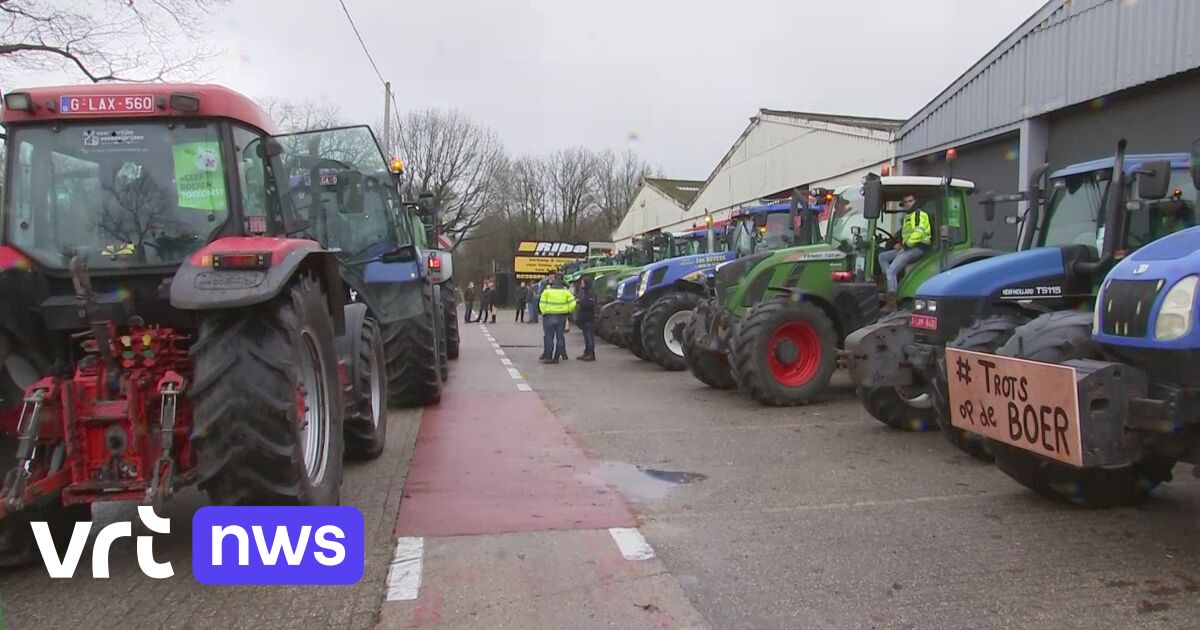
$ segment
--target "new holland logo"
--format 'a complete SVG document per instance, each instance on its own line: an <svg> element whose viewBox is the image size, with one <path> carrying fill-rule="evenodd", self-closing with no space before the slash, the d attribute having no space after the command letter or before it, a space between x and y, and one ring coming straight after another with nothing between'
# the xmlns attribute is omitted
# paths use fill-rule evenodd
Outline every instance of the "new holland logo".
<svg viewBox="0 0 1200 630"><path fill-rule="evenodd" d="M1149 268L1149 264L1143 263L1137 265L1132 272L1135 275L1140 275L1145 273Z"/></svg>
<svg viewBox="0 0 1200 630"><path fill-rule="evenodd" d="M556 257L585 257L588 253L588 245L584 243L575 243L551 241L520 241L517 252L535 256Z"/></svg>

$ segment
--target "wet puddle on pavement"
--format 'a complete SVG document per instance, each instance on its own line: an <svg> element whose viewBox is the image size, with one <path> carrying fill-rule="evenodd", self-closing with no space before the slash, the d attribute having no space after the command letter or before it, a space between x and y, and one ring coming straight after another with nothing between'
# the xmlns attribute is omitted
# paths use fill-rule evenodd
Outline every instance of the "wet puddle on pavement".
<svg viewBox="0 0 1200 630"><path fill-rule="evenodd" d="M703 481L708 476L700 473L677 471L668 471L639 466L624 462L608 461L599 464L588 473L580 476L613 486L633 500L652 500L664 498L670 491L680 485Z"/></svg>

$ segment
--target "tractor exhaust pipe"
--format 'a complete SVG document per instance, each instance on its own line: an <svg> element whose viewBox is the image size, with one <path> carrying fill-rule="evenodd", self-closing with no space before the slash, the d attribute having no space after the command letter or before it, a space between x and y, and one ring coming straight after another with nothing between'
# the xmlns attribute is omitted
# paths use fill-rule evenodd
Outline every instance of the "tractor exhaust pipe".
<svg viewBox="0 0 1200 630"><path fill-rule="evenodd" d="M1113 173L1106 205L1104 233L1104 238L1098 261L1081 261L1074 263L1072 272L1089 276L1107 267L1115 257L1115 251L1123 242L1123 216L1125 179L1124 160L1127 141L1122 138L1118 143L1114 159Z"/></svg>

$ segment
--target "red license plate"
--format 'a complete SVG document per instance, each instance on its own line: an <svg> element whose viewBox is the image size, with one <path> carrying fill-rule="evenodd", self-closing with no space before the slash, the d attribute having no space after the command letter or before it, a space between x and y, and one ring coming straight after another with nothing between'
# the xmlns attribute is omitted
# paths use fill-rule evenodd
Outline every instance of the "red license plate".
<svg viewBox="0 0 1200 630"><path fill-rule="evenodd" d="M910 315L910 327L924 330L935 331L937 330L937 320L936 316L918 315Z"/></svg>
<svg viewBox="0 0 1200 630"><path fill-rule="evenodd" d="M137 95L83 96L64 95L60 97L60 113L66 115L83 115L141 113L153 113L155 109L155 100L152 95L144 94Z"/></svg>

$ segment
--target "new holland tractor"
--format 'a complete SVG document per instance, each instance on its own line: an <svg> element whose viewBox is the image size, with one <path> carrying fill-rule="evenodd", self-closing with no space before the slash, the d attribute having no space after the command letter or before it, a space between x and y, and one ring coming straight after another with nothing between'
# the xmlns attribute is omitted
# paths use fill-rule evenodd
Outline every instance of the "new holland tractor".
<svg viewBox="0 0 1200 630"><path fill-rule="evenodd" d="M637 276L645 265L672 257L675 253L677 245L676 239L669 233L657 232L639 236L634 239L633 244L622 253L622 263L630 267L607 275L598 290L597 301L601 306L598 313L597 332L603 330L605 335L601 338L620 347L628 347L638 356L640 350L639 339L633 338L629 326L629 316L632 310L634 296L633 292L619 292L619 286L632 277L635 283Z"/></svg>
<svg viewBox="0 0 1200 630"><path fill-rule="evenodd" d="M876 268L877 253L896 244L897 236L879 224L879 216L898 217L897 203L907 195L915 196L920 207L930 214L935 239L930 252L905 270L896 293L899 304L905 309L923 281L936 273L996 255L995 251L973 246L967 200L975 185L960 179L919 176L879 176L867 175L862 186L839 188L823 218L825 232L810 245L751 253L717 268L711 287L712 302L699 306L684 339L690 370L701 381L718 388L738 387L763 404L782 406L807 404L825 391L839 361L841 345L847 334L879 319L882 311L883 273ZM735 237L735 250L750 251L755 234L743 229Z"/></svg>
<svg viewBox="0 0 1200 630"><path fill-rule="evenodd" d="M1170 480L1175 463L1200 464L1200 367L1200 312L1197 308L1197 287L1200 282L1200 227L1178 228L1195 221L1196 188L1200 186L1200 145L1191 152L1191 182L1164 185L1168 171L1172 180L1179 171L1145 163L1138 169L1138 202L1129 209L1130 222L1108 221L1101 256L1112 254L1122 243L1159 236L1117 262L1100 285L1094 309L1046 312L1019 327L995 353L946 348L952 425L983 439L1001 471L1044 497L1095 507L1110 507L1143 502L1157 485ZM1119 204L1109 203L1107 219L1119 219Z"/></svg>
<svg viewBox="0 0 1200 630"><path fill-rule="evenodd" d="M0 566L18 566L38 558L29 522L46 520L59 546L96 501L133 500L158 508L181 487L196 483L216 504L326 505L339 503L343 456L374 458L383 452L388 375L402 364L409 375L426 380L425 398L440 387L434 283L424 276L439 254L420 252L412 240L411 217L400 206L397 183L367 126L273 137L271 120L248 98L218 86L106 84L10 91L3 97L7 147L0 241L0 435L9 464L0 491ZM435 352L395 353L393 365L386 365L388 331L407 345L417 338ZM384 268L397 262L413 275L400 281Z"/></svg>
<svg viewBox="0 0 1200 630"><path fill-rule="evenodd" d="M1048 190L1043 194L1040 181L1043 170L1032 177L1026 193L1000 199L1032 202L1021 223L1019 250L982 263L936 276L920 287L913 308L892 319L857 331L847 342L852 376L866 410L889 426L908 429L940 428L950 443L984 462L992 459L981 438L952 425L944 351L946 347L995 353L1012 335L1017 327L1046 312L1090 309L1101 278L1115 260L1157 237L1150 226L1152 218L1185 204L1195 196L1189 180L1187 154L1125 155L1123 143L1114 157L1071 165L1050 174ZM1170 193L1146 188L1170 184ZM1114 181L1113 164L1125 164ZM1104 241L1109 233L1122 235L1118 241ZM1110 225L1122 225L1121 232L1107 230ZM1159 175L1158 180L1145 179L1151 171Z"/></svg>

